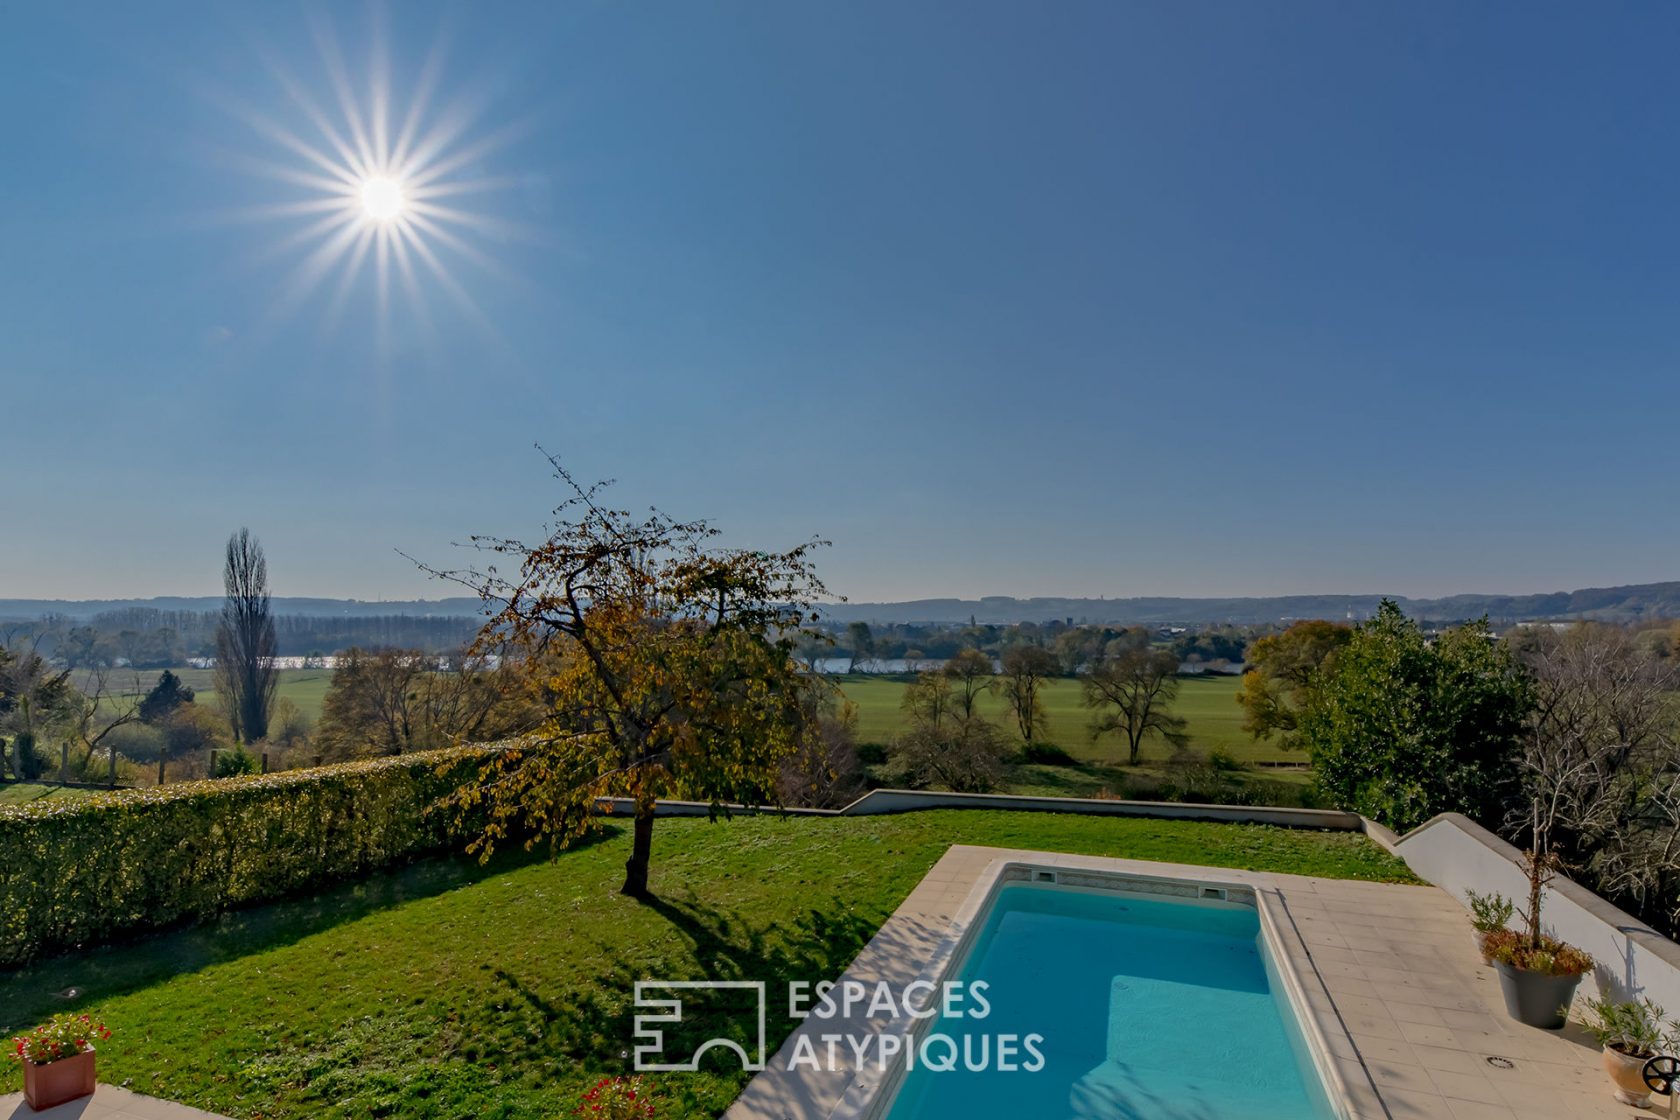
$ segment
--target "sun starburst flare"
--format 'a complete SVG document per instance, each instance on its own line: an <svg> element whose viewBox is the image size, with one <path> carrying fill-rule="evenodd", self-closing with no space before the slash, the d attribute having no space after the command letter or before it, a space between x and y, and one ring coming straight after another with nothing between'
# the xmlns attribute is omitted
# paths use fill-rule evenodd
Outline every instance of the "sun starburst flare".
<svg viewBox="0 0 1680 1120"><path fill-rule="evenodd" d="M483 174L483 161L530 130L528 120L476 136L488 106L486 99L463 99L433 107L446 53L440 40L405 93L405 107L398 113L382 29L375 27L363 82L353 82L331 27L317 20L311 29L325 81L312 87L275 59L264 59L291 111L268 113L220 95L217 99L272 147L264 156L230 153L228 163L290 192L287 199L241 211L239 218L290 225L262 258L296 258L268 317L275 324L329 286L328 324L335 325L364 275L371 271L381 340L387 342L392 325L393 287L399 285L419 328L430 336L434 330L426 289L438 290L481 328L490 323L456 272L471 269L507 277L503 268L481 245L489 235L501 240L525 232L516 222L467 209L462 200L520 185L520 178Z"/></svg>

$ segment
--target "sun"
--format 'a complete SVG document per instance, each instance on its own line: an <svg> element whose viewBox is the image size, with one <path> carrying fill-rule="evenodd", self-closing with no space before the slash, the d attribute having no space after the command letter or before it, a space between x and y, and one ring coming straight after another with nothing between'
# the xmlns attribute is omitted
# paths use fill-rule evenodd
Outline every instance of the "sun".
<svg viewBox="0 0 1680 1120"><path fill-rule="evenodd" d="M359 195L362 212L367 219L380 224L388 224L401 218L407 207L406 195L402 185L398 180L385 176L373 176L362 180Z"/></svg>
<svg viewBox="0 0 1680 1120"><path fill-rule="evenodd" d="M540 126L540 114L531 109L490 129L492 102L480 94L438 99L445 45L441 38L411 82L393 83L384 31L371 32L366 67L348 66L333 27L325 19L311 24L321 68L294 72L280 57L264 53L263 60L281 95L256 107L235 96L218 96L216 103L248 126L268 151L226 153L230 168L267 180L284 194L232 213L236 221L280 222L291 227L263 251L260 260L287 259L290 266L278 296L267 305L262 329L270 330L325 291L326 324L331 330L369 273L380 346L391 345L394 299L401 298L410 313L403 324L431 335L433 296L442 296L481 329L495 333L490 319L469 290L469 270L508 284L511 275L483 245L544 235L511 214L496 213L495 196L529 189L530 176L488 173L485 166L502 150Z"/></svg>

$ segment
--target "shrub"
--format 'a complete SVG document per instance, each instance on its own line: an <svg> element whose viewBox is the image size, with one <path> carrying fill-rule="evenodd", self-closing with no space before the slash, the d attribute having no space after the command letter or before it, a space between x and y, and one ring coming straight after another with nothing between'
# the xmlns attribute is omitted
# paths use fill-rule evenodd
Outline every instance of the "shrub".
<svg viewBox="0 0 1680 1120"><path fill-rule="evenodd" d="M192 704L180 706L161 726L167 741L168 757L172 759L201 759L207 750L226 745L228 741L227 720L205 706Z"/></svg>
<svg viewBox="0 0 1680 1120"><path fill-rule="evenodd" d="M1294 783L1271 779L1249 777L1243 786L1247 800L1243 803L1259 806L1286 807L1315 809L1327 807L1315 787L1309 784Z"/></svg>
<svg viewBox="0 0 1680 1120"><path fill-rule="evenodd" d="M167 750L167 737L161 729L144 723L132 723L114 728L101 741L96 759L106 756L108 751L114 749L123 757L142 762L155 762Z"/></svg>
<svg viewBox="0 0 1680 1120"><path fill-rule="evenodd" d="M1213 748L1207 756L1207 763L1215 770L1223 774L1230 774L1242 772L1247 768L1233 755L1223 748Z"/></svg>
<svg viewBox="0 0 1680 1120"><path fill-rule="evenodd" d="M29 732L20 732L13 740L11 746L13 765L19 778L26 781L38 778L48 769L50 763L38 747L35 736Z"/></svg>
<svg viewBox="0 0 1680 1120"><path fill-rule="evenodd" d="M242 746L233 749L220 751L216 756L213 778L229 778L255 774L260 770L258 759Z"/></svg>
<svg viewBox="0 0 1680 1120"><path fill-rule="evenodd" d="M78 800L51 800L0 809L0 899L0 965L20 962L63 947L105 940L117 934L210 917L231 906L267 899L371 871L408 857L454 845L482 832L483 820L436 807L439 800L475 777L487 750L462 748L302 771L120 791Z"/></svg>
<svg viewBox="0 0 1680 1120"><path fill-rule="evenodd" d="M1648 1058L1664 1050L1673 1039L1672 1026L1662 1008L1649 999L1621 1002L1594 998L1586 1000L1586 1007L1592 1018L1583 1024L1603 1047L1637 1058Z"/></svg>
<svg viewBox="0 0 1680 1120"><path fill-rule="evenodd" d="M1480 933L1487 934L1506 930L1514 911L1514 903L1500 893L1484 894L1471 890L1466 893L1472 916L1472 927Z"/></svg>
<svg viewBox="0 0 1680 1120"><path fill-rule="evenodd" d="M1025 745L1019 755L1019 761L1024 764L1031 764L1055 766L1077 766L1079 762L1065 750L1056 744L1035 741Z"/></svg>
<svg viewBox="0 0 1680 1120"><path fill-rule="evenodd" d="M857 757L859 762L866 765L877 765L885 763L888 757L888 750L885 745L877 743L859 743L856 749Z"/></svg>

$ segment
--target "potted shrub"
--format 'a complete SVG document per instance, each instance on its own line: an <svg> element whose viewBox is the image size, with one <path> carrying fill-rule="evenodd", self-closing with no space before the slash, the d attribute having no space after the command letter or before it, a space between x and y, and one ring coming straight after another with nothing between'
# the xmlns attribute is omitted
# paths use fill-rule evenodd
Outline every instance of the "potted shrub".
<svg viewBox="0 0 1680 1120"><path fill-rule="evenodd" d="M1508 1013L1522 1024L1544 1029L1559 1029L1565 1024L1569 1006L1583 975L1594 967L1593 959L1586 953L1541 932L1540 909L1545 886L1554 878L1560 865L1556 856L1544 850L1529 850L1521 863L1529 883L1529 908L1522 914L1527 929L1520 933L1508 930L1484 935L1484 947L1496 967Z"/></svg>
<svg viewBox="0 0 1680 1120"><path fill-rule="evenodd" d="M1476 946L1484 964L1494 964L1487 945L1489 935L1505 932L1514 911L1514 903L1498 892L1485 895L1470 889L1467 894Z"/></svg>
<svg viewBox="0 0 1680 1120"><path fill-rule="evenodd" d="M654 1117L656 1113L652 1101L653 1093L640 1076L619 1076L601 1079L583 1095L582 1100L575 1110L576 1115L594 1120L640 1120L645 1117Z"/></svg>
<svg viewBox="0 0 1680 1120"><path fill-rule="evenodd" d="M1585 1001L1589 1017L1583 1024L1603 1046L1602 1063L1614 1087L1616 1101L1638 1108L1650 1107L1649 1090L1643 1079L1643 1068L1646 1062L1668 1046L1672 1038L1671 1024L1666 1021L1663 1009L1648 999L1619 1002L1597 999Z"/></svg>
<svg viewBox="0 0 1680 1120"><path fill-rule="evenodd" d="M23 1064L25 1097L31 1108L39 1111L94 1093L96 1082L94 1041L110 1038L110 1032L103 1024L86 1015L58 1015L27 1034L15 1037L15 1058Z"/></svg>

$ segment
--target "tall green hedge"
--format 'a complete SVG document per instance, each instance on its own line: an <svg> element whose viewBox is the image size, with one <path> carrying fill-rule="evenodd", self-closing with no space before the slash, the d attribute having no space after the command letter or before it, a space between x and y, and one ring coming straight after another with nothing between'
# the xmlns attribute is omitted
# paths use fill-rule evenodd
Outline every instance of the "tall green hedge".
<svg viewBox="0 0 1680 1120"><path fill-rule="evenodd" d="M63 948L102 941L117 935L210 917L229 907L271 898L370 871L414 855L466 843L474 826L451 809L437 807L440 799L476 775L486 750L459 748L306 770L107 793L81 800L51 800L0 809L0 964L14 964Z"/></svg>

